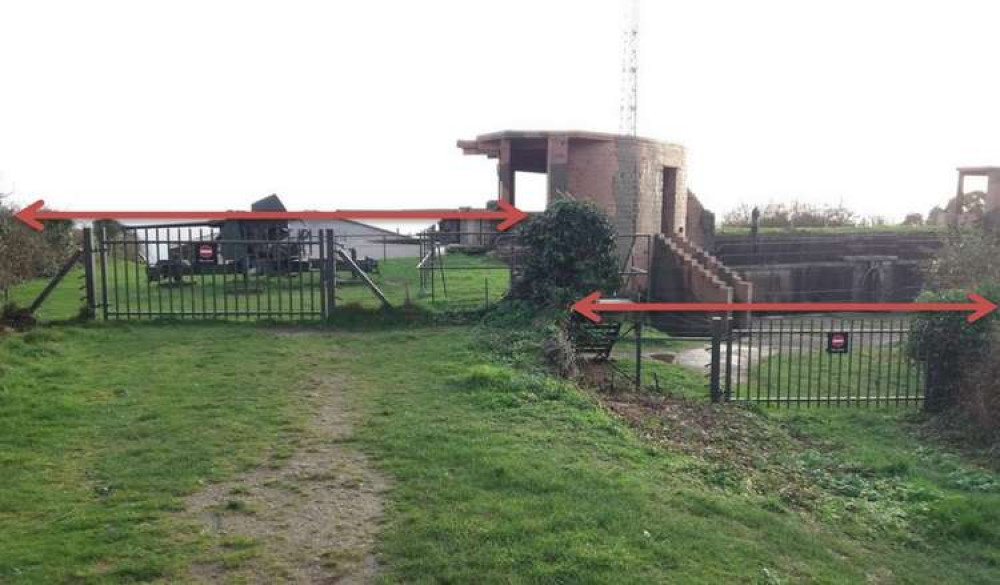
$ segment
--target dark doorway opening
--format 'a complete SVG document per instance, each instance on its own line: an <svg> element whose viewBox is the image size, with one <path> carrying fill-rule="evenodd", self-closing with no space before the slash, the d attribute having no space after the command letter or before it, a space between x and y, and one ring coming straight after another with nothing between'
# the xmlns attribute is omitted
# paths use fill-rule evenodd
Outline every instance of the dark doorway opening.
<svg viewBox="0 0 1000 585"><path fill-rule="evenodd" d="M676 191L677 175L678 169L673 167L664 167L662 173L662 192L661 233L670 234L677 232L682 231L683 226L675 226Z"/></svg>

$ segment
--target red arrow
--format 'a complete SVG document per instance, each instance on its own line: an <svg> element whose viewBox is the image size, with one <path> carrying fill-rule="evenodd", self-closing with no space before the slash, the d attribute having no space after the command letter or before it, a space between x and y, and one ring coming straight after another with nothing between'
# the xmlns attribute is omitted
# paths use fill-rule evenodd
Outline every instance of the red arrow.
<svg viewBox="0 0 1000 585"><path fill-rule="evenodd" d="M743 311L764 312L940 312L971 312L967 319L971 324L997 309L997 305L972 291L967 294L972 303L859 303L837 302L795 303L690 303L676 302L640 303L600 300L601 292L594 292L573 304L572 310L595 322L602 321L597 312L739 312Z"/></svg>
<svg viewBox="0 0 1000 585"><path fill-rule="evenodd" d="M360 210L279 212L237 211L214 212L208 211L195 212L179 211L81 211L61 212L42 209L44 202L39 200L16 213L16 217L33 229L41 231L43 227L42 221L51 220L116 219L178 219L201 220L294 220L317 219L485 219L502 221L497 226L498 231L505 231L526 218L527 214L504 200L497 201L500 211L409 210L394 211L380 210Z"/></svg>

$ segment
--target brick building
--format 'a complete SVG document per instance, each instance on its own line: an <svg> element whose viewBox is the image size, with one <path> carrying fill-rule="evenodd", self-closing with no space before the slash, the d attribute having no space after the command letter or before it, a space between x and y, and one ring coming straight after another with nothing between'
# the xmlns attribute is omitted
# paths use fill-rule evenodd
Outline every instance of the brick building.
<svg viewBox="0 0 1000 585"><path fill-rule="evenodd" d="M473 140L462 140L457 143L465 154L486 156L497 160L499 198L516 205L516 175L521 172L546 174L548 202L560 192L571 193L575 198L592 201L608 214L620 235L639 233L648 234L685 234L688 223L688 192L686 184L685 150L682 146L636 137L582 131L503 131L479 136Z"/></svg>
<svg viewBox="0 0 1000 585"><path fill-rule="evenodd" d="M479 136L472 140L459 140L458 145L467 155L484 155L497 161L498 198L517 205L517 173L540 173L546 175L548 204L560 193L568 193L574 198L593 202L611 218L619 238L619 252L631 275L617 295L656 300L749 301L752 293L750 284L725 267L707 252L714 234L714 216L702 206L688 189L685 151L682 146L638 137L579 131L503 131ZM663 321L666 317L656 316L654 321Z"/></svg>

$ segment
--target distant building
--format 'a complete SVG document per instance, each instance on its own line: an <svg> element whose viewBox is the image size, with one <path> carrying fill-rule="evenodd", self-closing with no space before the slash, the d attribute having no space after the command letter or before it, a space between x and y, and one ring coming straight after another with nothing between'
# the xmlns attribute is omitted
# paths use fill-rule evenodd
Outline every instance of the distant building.
<svg viewBox="0 0 1000 585"><path fill-rule="evenodd" d="M958 185L956 197L956 201L961 201L965 191L964 186L966 177L983 177L987 179L987 186L983 218L985 226L1000 230L1000 167L994 166L985 166L983 167L958 167Z"/></svg>
<svg viewBox="0 0 1000 585"><path fill-rule="evenodd" d="M348 250L353 250L358 258L370 257L380 260L390 258L415 258L419 256L420 246L417 238L356 221L344 219L340 220L293 220L288 222L289 238L293 240L319 236L322 230L333 230L336 241ZM318 256L318 249L312 255Z"/></svg>

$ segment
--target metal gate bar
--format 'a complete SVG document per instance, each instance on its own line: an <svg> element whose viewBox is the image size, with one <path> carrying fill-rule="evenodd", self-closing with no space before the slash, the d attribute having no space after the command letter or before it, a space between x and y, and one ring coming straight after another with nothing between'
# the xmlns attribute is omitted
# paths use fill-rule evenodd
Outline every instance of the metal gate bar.
<svg viewBox="0 0 1000 585"><path fill-rule="evenodd" d="M296 239L224 238L218 228L194 230L190 227L125 228L111 237L106 229L100 230L92 255L97 273L94 277L95 299L99 294L102 317L106 320L168 318L187 319L298 319L325 318L332 312L336 279L328 274L335 269L333 233L302 234Z"/></svg>
<svg viewBox="0 0 1000 585"><path fill-rule="evenodd" d="M754 403L782 406L904 406L922 403L926 393L926 364L913 359L908 355L909 323L906 319L873 317L818 318L777 317L752 320L746 328L726 330L721 318L714 321L710 391L714 400Z"/></svg>

